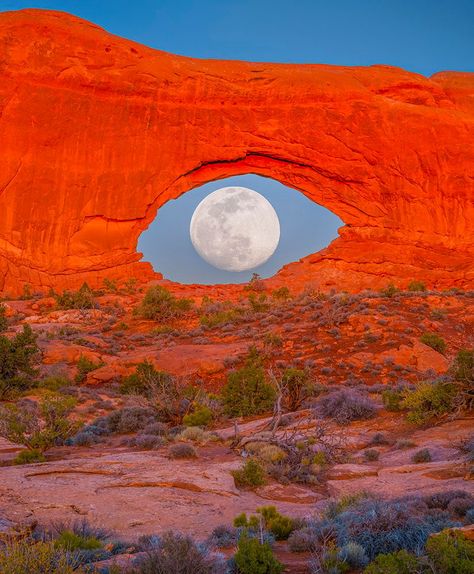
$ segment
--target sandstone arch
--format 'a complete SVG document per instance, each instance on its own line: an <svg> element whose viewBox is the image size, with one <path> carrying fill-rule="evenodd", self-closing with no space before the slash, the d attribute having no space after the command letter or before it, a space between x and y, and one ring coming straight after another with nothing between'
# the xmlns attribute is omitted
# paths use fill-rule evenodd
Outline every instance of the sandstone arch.
<svg viewBox="0 0 474 574"><path fill-rule="evenodd" d="M418 278L438 287L473 285L474 270L474 74L447 72L427 78L391 67L348 68L317 65L285 65L193 60L160 52L111 35L94 25L64 13L34 10L0 14L0 136L0 290L15 292L27 282L36 288L77 286L85 280L95 286L106 276L152 278L153 272L135 251L138 238L164 202L207 181L248 172L269 176L297 189L340 216L345 223L340 236L328 249L285 267L272 281L307 281L353 289Z"/></svg>

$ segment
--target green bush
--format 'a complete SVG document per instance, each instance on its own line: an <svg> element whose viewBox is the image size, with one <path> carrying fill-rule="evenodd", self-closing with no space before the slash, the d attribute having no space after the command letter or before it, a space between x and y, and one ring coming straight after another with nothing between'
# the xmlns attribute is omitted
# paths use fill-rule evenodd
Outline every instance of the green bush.
<svg viewBox="0 0 474 574"><path fill-rule="evenodd" d="M61 294L55 294L54 296L56 300L56 306L60 309L66 310L75 309L82 310L95 308L96 304L93 292L85 282L78 291L65 291Z"/></svg>
<svg viewBox="0 0 474 574"><path fill-rule="evenodd" d="M420 574L426 570L421 568L420 559L416 556L404 550L400 550L400 551L388 554L381 554L376 557L374 561L365 568L364 574Z"/></svg>
<svg viewBox="0 0 474 574"><path fill-rule="evenodd" d="M1 304L0 305L0 333L5 331L6 330L8 326L8 322L6 314L6 309L5 305Z"/></svg>
<svg viewBox="0 0 474 574"><path fill-rule="evenodd" d="M37 374L37 370L33 367L40 352L36 342L36 336L29 325L24 325L22 331L16 334L12 339L4 335L0 335L0 400L8 398L31 387Z"/></svg>
<svg viewBox="0 0 474 574"><path fill-rule="evenodd" d="M407 417L408 421L418 425L424 424L435 418L438 418L452 411L457 391L456 387L452 382L438 381L432 382L423 382L418 384L414 390L408 390L403 393L403 398L400 404L401 408L408 410Z"/></svg>
<svg viewBox="0 0 474 574"><path fill-rule="evenodd" d="M397 412L401 410L401 402L403 397L401 392L390 389L387 389L382 392L382 401L387 411Z"/></svg>
<svg viewBox="0 0 474 574"><path fill-rule="evenodd" d="M51 393L42 398L39 404L21 408L14 404L0 405L0 436L16 444L21 444L33 451L43 452L70 437L77 431L78 425L68 418L76 402L73 397L64 397Z"/></svg>
<svg viewBox="0 0 474 574"><path fill-rule="evenodd" d="M272 297L278 300L286 301L291 298L291 294L287 286L283 286L281 287L276 289L271 293Z"/></svg>
<svg viewBox="0 0 474 574"><path fill-rule="evenodd" d="M248 528L258 531L260 527L260 524L268 531L274 535L276 540L287 540L288 538L295 528L295 524L294 520L281 514L277 511L275 506L265 506L256 509L259 516L253 515L248 518L245 513L238 515L234 520L234 527L239 528L239 527Z"/></svg>
<svg viewBox="0 0 474 574"><path fill-rule="evenodd" d="M426 287L425 283L421 281L413 280L408 285L408 289L409 291L416 292L420 291L422 292L426 291Z"/></svg>
<svg viewBox="0 0 474 574"><path fill-rule="evenodd" d="M24 450L19 453L13 460L14 464L18 465L38 463L47 461L44 455L39 449L32 449L30 450Z"/></svg>
<svg viewBox="0 0 474 574"><path fill-rule="evenodd" d="M177 298L167 289L158 285L156 285L149 288L140 304L134 311L137 316L146 319L165 322L164 321L177 319L181 317L192 308L192 300L183 298Z"/></svg>
<svg viewBox="0 0 474 574"><path fill-rule="evenodd" d="M257 313L264 312L268 311L270 307L270 304L267 299L267 295L265 293L261 293L257 295L253 293L248 296L249 305L252 311Z"/></svg>
<svg viewBox="0 0 474 574"><path fill-rule="evenodd" d="M53 542L38 542L34 544L27 540L23 540L4 546L0 546L0 572L3 574L72 574L77 571L77 566L75 561L71 554L62 549L57 547Z"/></svg>
<svg viewBox="0 0 474 574"><path fill-rule="evenodd" d="M213 412L207 405L195 405L193 412L188 414L183 417L183 424L189 427L205 427L209 425L212 421L213 417Z"/></svg>
<svg viewBox="0 0 474 574"><path fill-rule="evenodd" d="M280 574L283 570L283 566L274 556L270 545L266 542L262 544L258 539L249 537L245 532L240 538L238 544L238 548L234 558L238 574Z"/></svg>
<svg viewBox="0 0 474 574"><path fill-rule="evenodd" d="M74 379L76 383L81 383L85 381L88 373L98 369L105 364L101 362L96 363L90 359L89 359L83 355L81 355L77 363L77 373Z"/></svg>
<svg viewBox="0 0 474 574"><path fill-rule="evenodd" d="M265 484L265 473L263 468L255 459L248 459L241 469L232 471L232 475L234 479L236 486L241 487L256 487Z"/></svg>
<svg viewBox="0 0 474 574"><path fill-rule="evenodd" d="M245 366L229 373L222 394L225 413L230 416L244 416L260 414L271 409L275 398L275 389L265 381L265 374L260 357L256 349L251 349L247 358Z"/></svg>
<svg viewBox="0 0 474 574"><path fill-rule="evenodd" d="M435 536L433 536L427 541L426 548L426 552L436 574L472 574L474 571L474 542L467 539L460 531L445 531Z"/></svg>
<svg viewBox="0 0 474 574"><path fill-rule="evenodd" d="M400 292L400 290L392 283L391 283L379 291L381 294L386 297L391 298Z"/></svg>
<svg viewBox="0 0 474 574"><path fill-rule="evenodd" d="M70 530L63 530L55 540L55 545L59 548L72 552L78 550L96 550L103 547L103 543L97 538L93 536L89 536L81 535Z"/></svg>
<svg viewBox="0 0 474 574"><path fill-rule="evenodd" d="M439 353L444 354L446 350L446 344L443 338L435 333L425 333L420 337L420 341L424 344L432 348Z"/></svg>

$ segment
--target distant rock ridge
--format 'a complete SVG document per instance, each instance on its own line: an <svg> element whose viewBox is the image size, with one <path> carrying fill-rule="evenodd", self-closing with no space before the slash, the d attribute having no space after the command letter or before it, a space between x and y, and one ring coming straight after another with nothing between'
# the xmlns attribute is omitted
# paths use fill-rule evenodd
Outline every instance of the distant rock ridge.
<svg viewBox="0 0 474 574"><path fill-rule="evenodd" d="M473 287L474 275L474 73L442 72L428 78L389 66L349 67L257 63L192 59L161 52L112 35L97 26L65 13L37 10L0 13L0 292L17 293L27 284L36 289L77 287L84 281L97 287L105 277L151 279L159 277L136 250L138 238L164 203L207 181L250 172L275 178L336 213L346 224L328 248L284 267L269 283L343 288L351 291L393 283L404 286L412 279L424 280L430 287Z"/></svg>

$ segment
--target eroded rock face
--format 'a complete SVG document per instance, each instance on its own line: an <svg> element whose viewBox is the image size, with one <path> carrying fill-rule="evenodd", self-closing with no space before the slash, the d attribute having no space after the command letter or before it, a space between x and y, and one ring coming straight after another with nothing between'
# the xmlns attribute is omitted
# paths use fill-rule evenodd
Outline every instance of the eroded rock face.
<svg viewBox="0 0 474 574"><path fill-rule="evenodd" d="M337 240L321 252L284 268L272 282L310 282L321 287L336 286L352 289L422 278L431 286L467 286L474 278L474 74L446 72L427 78L384 65L364 68L315 65L286 65L196 60L156 51L112 35L94 25L63 13L28 10L0 14L0 142L0 290L16 292L27 282L36 288L78 286L86 279L93 286L107 277L152 279L154 270L136 253L137 239L164 203L207 181L250 172L274 178L299 190L340 216L345 223Z"/></svg>

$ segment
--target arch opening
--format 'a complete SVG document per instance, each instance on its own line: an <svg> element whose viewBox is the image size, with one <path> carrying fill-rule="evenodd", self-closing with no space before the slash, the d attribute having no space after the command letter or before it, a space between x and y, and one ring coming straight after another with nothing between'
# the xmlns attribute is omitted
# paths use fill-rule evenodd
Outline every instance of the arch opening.
<svg viewBox="0 0 474 574"><path fill-rule="evenodd" d="M338 237L338 230L344 223L336 214L315 202L296 189L285 185L270 177L248 173L214 180L198 186L163 204L159 209L146 230L141 233L138 242L138 251L143 254L142 260L151 263L155 271L160 272L167 279L184 284L238 284L248 282L254 272L265 278L271 277L284 266L321 250ZM189 227L192 216L199 203L213 191L226 186L239 186L252 189L264 196L276 211L280 224L280 240L274 254L263 264L245 271L227 271L214 267L200 256L195 249L190 238Z"/></svg>

